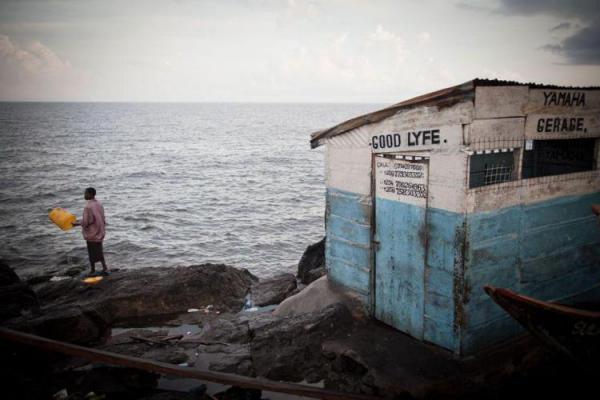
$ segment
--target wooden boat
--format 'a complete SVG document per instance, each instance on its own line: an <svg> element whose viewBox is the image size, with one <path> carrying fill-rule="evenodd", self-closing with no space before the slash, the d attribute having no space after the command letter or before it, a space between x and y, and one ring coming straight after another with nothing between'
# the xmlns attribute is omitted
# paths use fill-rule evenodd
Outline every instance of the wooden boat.
<svg viewBox="0 0 600 400"><path fill-rule="evenodd" d="M509 314L541 341L550 348L567 356L588 370L598 374L597 364L600 359L600 311L595 311L588 309L577 308L556 303L547 302L524 296L507 289L485 286L486 293Z"/></svg>

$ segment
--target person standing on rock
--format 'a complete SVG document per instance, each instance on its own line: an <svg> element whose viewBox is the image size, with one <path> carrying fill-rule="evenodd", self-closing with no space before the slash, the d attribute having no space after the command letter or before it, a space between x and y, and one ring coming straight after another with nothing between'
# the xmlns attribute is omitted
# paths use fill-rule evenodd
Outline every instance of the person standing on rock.
<svg viewBox="0 0 600 400"><path fill-rule="evenodd" d="M96 192L95 188L90 187L85 190L84 195L86 202L81 220L77 220L73 225L82 227L83 236L86 241L89 258L91 266L91 274L95 274L95 263L99 261L102 265L102 275L107 275L108 271L103 252L103 242L105 235L105 227L106 223L105 218L104 209L101 203L95 198Z"/></svg>

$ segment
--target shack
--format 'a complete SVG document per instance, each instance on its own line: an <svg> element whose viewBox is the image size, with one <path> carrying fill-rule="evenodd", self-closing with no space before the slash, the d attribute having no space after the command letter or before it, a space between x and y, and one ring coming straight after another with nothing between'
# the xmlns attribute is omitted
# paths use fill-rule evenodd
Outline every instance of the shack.
<svg viewBox="0 0 600 400"><path fill-rule="evenodd" d="M463 357L522 334L522 329L483 292L485 283L506 288L543 300L570 302L600 297L600 228L589 207L600 202L600 176L598 165L600 126L600 88L577 88L476 79L466 83L417 97L342 123L311 135L311 147L326 146L326 265L330 279L356 292L374 317L418 339L438 345Z"/></svg>

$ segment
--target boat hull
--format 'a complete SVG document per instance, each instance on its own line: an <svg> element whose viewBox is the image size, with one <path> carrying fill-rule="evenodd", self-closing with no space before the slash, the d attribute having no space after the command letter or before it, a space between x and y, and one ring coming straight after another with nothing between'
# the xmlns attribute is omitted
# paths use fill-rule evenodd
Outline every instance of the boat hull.
<svg viewBox="0 0 600 400"><path fill-rule="evenodd" d="M537 338L550 348L570 358L588 370L597 370L597 365L600 355L600 312L585 310L559 304L542 301L518 294L510 290L486 286L485 291L492 299Z"/></svg>

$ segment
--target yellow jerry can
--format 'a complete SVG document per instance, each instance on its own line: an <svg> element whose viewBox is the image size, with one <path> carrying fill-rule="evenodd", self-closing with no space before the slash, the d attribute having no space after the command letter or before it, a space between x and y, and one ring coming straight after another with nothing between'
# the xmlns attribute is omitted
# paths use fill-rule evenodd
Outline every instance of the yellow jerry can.
<svg viewBox="0 0 600 400"><path fill-rule="evenodd" d="M73 228L73 223L77 220L76 216L61 208L54 208L49 214L49 219L53 222L61 229L65 231Z"/></svg>

